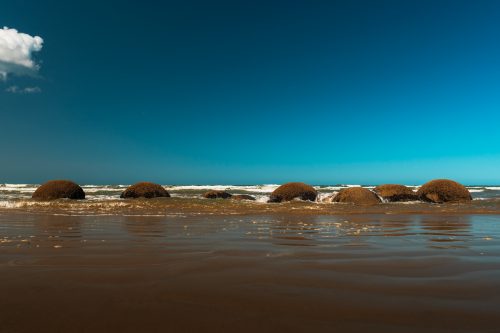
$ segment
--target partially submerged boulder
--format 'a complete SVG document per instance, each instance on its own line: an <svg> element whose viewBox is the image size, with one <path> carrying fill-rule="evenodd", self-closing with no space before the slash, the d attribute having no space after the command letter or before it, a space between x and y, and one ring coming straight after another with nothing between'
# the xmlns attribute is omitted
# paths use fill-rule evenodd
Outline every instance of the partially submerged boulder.
<svg viewBox="0 0 500 333"><path fill-rule="evenodd" d="M161 185L149 182L140 182L130 186L126 189L122 193L120 197L123 198L147 198L166 197L170 197L170 195Z"/></svg>
<svg viewBox="0 0 500 333"><path fill-rule="evenodd" d="M217 190L212 190L205 193L204 193L203 197L206 198L213 199L217 199L219 198L224 199L231 198L232 196L231 194L225 191Z"/></svg>
<svg viewBox="0 0 500 333"><path fill-rule="evenodd" d="M453 202L464 202L471 201L472 199L471 195L467 188L460 184L454 181L445 179L438 179L430 181L423 185L417 192L419 198L424 201L436 203Z"/></svg>
<svg viewBox="0 0 500 333"><path fill-rule="evenodd" d="M52 180L45 183L36 189L32 196L33 199L40 200L53 200L62 198L73 199L85 199L85 194L82 188L77 184L71 181L65 180Z"/></svg>
<svg viewBox="0 0 500 333"><path fill-rule="evenodd" d="M282 185L273 191L268 202L276 202L289 201L297 198L303 200L315 201L317 196L317 191L311 186L304 183L298 182L291 182Z"/></svg>
<svg viewBox="0 0 500 333"><path fill-rule="evenodd" d="M351 203L361 205L373 205L381 202L380 198L373 192L365 188L359 187L351 187L349 188L345 188L340 190L333 200L334 202Z"/></svg>
<svg viewBox="0 0 500 333"><path fill-rule="evenodd" d="M257 199L254 197L249 195L243 194L239 194L241 195L233 195L232 194L231 199L236 200L250 200L254 201Z"/></svg>
<svg viewBox="0 0 500 333"><path fill-rule="evenodd" d="M376 193L384 199L391 202L404 201L411 201L419 199L416 193L412 189L408 187L403 185L393 184L383 184L385 185L380 185L374 188L374 192Z"/></svg>

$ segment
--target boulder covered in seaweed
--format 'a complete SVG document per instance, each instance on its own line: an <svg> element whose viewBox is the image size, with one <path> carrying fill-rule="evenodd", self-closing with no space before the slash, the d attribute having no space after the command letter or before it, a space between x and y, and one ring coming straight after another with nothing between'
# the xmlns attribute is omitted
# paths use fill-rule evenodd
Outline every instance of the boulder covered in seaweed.
<svg viewBox="0 0 500 333"><path fill-rule="evenodd" d="M445 179L437 179L428 182L421 186L417 193L418 196L421 200L434 203L455 202L465 202L473 200L468 189L464 186L454 181Z"/></svg>
<svg viewBox="0 0 500 333"><path fill-rule="evenodd" d="M52 180L45 183L36 189L32 196L33 199L40 200L52 200L64 198L71 199L85 199L85 193L81 187L77 184L71 181L67 180Z"/></svg>
<svg viewBox="0 0 500 333"><path fill-rule="evenodd" d="M140 182L130 186L126 189L122 193L120 197L123 198L147 198L166 197L170 197L170 195L161 185L149 182Z"/></svg>
<svg viewBox="0 0 500 333"><path fill-rule="evenodd" d="M213 199L217 199L221 198L222 199L227 199L232 197L233 196L229 193L225 191L217 190L213 190L205 193L203 195L204 198Z"/></svg>
<svg viewBox="0 0 500 333"><path fill-rule="evenodd" d="M381 202L380 198L373 192L365 188L359 187L351 187L349 188L345 188L340 190L334 198L333 200L334 202L351 203L361 205L373 205L377 204Z"/></svg>
<svg viewBox="0 0 500 333"><path fill-rule="evenodd" d="M256 199L256 198L250 195L242 194L238 194L240 195L233 195L232 194L231 199L236 200L248 200L255 201Z"/></svg>
<svg viewBox="0 0 500 333"><path fill-rule="evenodd" d="M419 199L416 194L412 189L408 187L403 185L393 184L383 184L385 185L380 185L374 188L374 192L384 199L391 202L406 201L411 201Z"/></svg>
<svg viewBox="0 0 500 333"><path fill-rule="evenodd" d="M275 202L290 201L296 199L311 201L315 201L317 196L317 191L311 186L307 184L300 182L291 182L282 185L273 191L270 197L269 202Z"/></svg>

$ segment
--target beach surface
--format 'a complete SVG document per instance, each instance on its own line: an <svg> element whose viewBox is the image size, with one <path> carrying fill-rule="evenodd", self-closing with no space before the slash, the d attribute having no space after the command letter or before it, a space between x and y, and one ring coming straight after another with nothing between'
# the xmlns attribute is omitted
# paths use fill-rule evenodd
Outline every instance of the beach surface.
<svg viewBox="0 0 500 333"><path fill-rule="evenodd" d="M237 203L219 200L177 202L173 200L136 200L112 211L99 210L97 206L80 209L91 203L62 201L0 209L0 332L284 332L498 332L500 325L500 215L492 209L487 213L474 202L468 205L388 204L358 208L348 205L326 205L293 202L282 204Z"/></svg>

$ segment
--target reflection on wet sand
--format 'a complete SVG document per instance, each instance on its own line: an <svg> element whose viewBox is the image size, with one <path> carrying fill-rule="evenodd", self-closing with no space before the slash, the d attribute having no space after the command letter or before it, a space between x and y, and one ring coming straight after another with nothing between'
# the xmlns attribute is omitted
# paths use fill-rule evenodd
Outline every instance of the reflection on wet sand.
<svg viewBox="0 0 500 333"><path fill-rule="evenodd" d="M81 228L82 220L80 217L76 217L69 219L65 216L54 216L42 215L37 219L37 223L35 225L35 237L32 237L33 241L37 241L37 245L50 246L57 247L80 246L80 241L83 235Z"/></svg>
<svg viewBox="0 0 500 333"><path fill-rule="evenodd" d="M392 214L320 215L271 214L236 216L51 216L24 214L0 215L0 290L0 332L54 331L123 332L214 332L227 331L250 332L302 332L321 331L358 332L496 332L500 323L497 313L500 298L500 217L483 215L461 216ZM454 241L443 242L448 237Z"/></svg>
<svg viewBox="0 0 500 333"><path fill-rule="evenodd" d="M132 235L137 237L146 239L149 238L162 238L166 236L166 230L167 228L165 218L160 217L156 217L140 218L132 216L125 216L122 223L126 231Z"/></svg>
<svg viewBox="0 0 500 333"><path fill-rule="evenodd" d="M437 248L466 248L468 240L471 236L470 231L471 225L469 216L442 216L438 218L432 216L420 216L420 223L424 235L428 236L429 246Z"/></svg>
<svg viewBox="0 0 500 333"><path fill-rule="evenodd" d="M382 231L382 236L397 237L401 237L414 235L417 231L416 228L415 217L410 215L389 215L387 216L380 216L377 222L379 223Z"/></svg>
<svg viewBox="0 0 500 333"><path fill-rule="evenodd" d="M260 232L262 235L262 231L267 232L267 236L264 233L264 237L269 236L272 240L275 245L301 246L312 246L316 245L315 238L315 234L317 234L321 231L320 227L316 226L316 218L314 217L306 218L298 216L292 216L284 217L280 216L272 219L272 223L268 223L268 228L261 228Z"/></svg>

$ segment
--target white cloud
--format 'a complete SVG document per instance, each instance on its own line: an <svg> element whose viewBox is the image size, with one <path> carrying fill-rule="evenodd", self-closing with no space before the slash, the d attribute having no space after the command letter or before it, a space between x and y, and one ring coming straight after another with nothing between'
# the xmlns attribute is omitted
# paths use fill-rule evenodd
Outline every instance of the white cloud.
<svg viewBox="0 0 500 333"><path fill-rule="evenodd" d="M42 90L38 87L29 87L21 88L17 86L11 86L4 90L6 91L6 92L18 94L27 94L40 93L41 91Z"/></svg>
<svg viewBox="0 0 500 333"><path fill-rule="evenodd" d="M38 36L31 36L27 34L18 32L16 29L10 29L6 27L0 30L0 79L5 80L9 74L28 75L36 73L39 69L39 65L35 63L32 57L33 52L37 52L41 50L43 45L43 39Z"/></svg>

